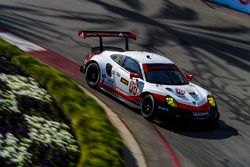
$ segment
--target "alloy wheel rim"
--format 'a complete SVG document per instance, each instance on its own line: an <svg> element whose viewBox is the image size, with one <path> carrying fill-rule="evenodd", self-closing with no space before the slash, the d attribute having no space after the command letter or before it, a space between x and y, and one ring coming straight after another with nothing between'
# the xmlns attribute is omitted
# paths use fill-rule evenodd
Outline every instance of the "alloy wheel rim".
<svg viewBox="0 0 250 167"><path fill-rule="evenodd" d="M142 105L143 111L143 113L147 115L149 115L152 109L152 104L151 100L150 100L146 98L146 100L145 98Z"/></svg>
<svg viewBox="0 0 250 167"><path fill-rule="evenodd" d="M97 81L98 77L98 73L96 68L94 67L93 67L89 69L88 74L88 79L89 83L95 83Z"/></svg>

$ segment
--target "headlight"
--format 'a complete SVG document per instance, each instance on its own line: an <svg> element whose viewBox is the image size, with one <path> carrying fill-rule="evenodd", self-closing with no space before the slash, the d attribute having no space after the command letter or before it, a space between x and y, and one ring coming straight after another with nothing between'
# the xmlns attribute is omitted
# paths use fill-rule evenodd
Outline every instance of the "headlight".
<svg viewBox="0 0 250 167"><path fill-rule="evenodd" d="M213 107L217 106L216 105L215 99L211 96L208 96L207 99L209 104Z"/></svg>
<svg viewBox="0 0 250 167"><path fill-rule="evenodd" d="M167 104L172 107L177 107L177 103L176 103L175 99L170 96L167 96L166 99Z"/></svg>

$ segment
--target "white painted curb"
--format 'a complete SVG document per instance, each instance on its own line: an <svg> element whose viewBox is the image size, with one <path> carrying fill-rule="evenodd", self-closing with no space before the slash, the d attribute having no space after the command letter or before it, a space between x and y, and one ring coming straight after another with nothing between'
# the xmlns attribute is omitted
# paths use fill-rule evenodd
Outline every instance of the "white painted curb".
<svg viewBox="0 0 250 167"><path fill-rule="evenodd" d="M86 89L78 84L81 89L89 96L95 100L105 111L108 117L111 122L118 130L123 140L125 145L126 145L133 155L137 162L138 167L147 167L145 159L140 147L139 146L139 145L132 134L120 119L114 112L112 112L110 108L90 92Z"/></svg>

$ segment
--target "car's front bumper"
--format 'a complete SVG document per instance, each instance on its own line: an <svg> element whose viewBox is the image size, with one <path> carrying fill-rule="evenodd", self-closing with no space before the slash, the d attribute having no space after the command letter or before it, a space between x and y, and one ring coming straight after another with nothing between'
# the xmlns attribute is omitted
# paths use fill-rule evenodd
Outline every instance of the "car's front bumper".
<svg viewBox="0 0 250 167"><path fill-rule="evenodd" d="M161 119L165 120L166 119L174 119L193 120L218 120L220 116L218 111L217 107L211 107L210 109L202 111L195 111L179 108L175 108L169 107L167 104L157 103L155 108L156 112L156 116Z"/></svg>

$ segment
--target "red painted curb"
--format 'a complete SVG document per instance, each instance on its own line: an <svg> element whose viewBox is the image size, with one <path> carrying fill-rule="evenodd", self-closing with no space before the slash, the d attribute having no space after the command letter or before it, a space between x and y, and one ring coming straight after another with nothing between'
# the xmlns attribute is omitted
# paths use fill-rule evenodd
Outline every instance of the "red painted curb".
<svg viewBox="0 0 250 167"><path fill-rule="evenodd" d="M75 78L80 76L80 65L75 63L68 59L56 53L45 47L40 45L35 42L28 40L23 36L1 28L0 31L0 33L9 33L21 38L24 40L34 44L35 45L39 46L39 47L44 49L45 50L37 51L25 51L25 53L29 54L34 57L47 64L63 72L71 77L75 77Z"/></svg>
<svg viewBox="0 0 250 167"><path fill-rule="evenodd" d="M157 125L155 125L152 123L149 124L152 126L152 127L156 132L159 137L160 137L161 141L164 145L171 159L174 166L177 167L181 167L181 165L178 159L177 158L177 157L174 152L166 138L164 136L156 126Z"/></svg>
<svg viewBox="0 0 250 167"><path fill-rule="evenodd" d="M38 58L38 59L47 64L71 76L72 77L79 77L80 75L80 65L77 64L52 51L48 50L46 51L38 51L26 52L28 53L34 57Z"/></svg>

